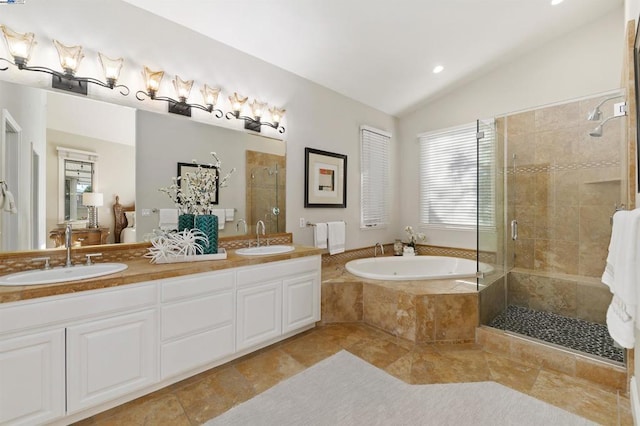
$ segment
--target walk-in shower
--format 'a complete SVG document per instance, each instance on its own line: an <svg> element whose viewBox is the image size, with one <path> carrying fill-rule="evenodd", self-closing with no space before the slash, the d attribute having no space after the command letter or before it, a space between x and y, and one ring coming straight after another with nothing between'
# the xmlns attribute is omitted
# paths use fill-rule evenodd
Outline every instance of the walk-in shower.
<svg viewBox="0 0 640 426"><path fill-rule="evenodd" d="M479 278L481 324L585 353L613 362L624 362L624 351L614 346L606 328L606 312L611 299L610 290L599 281L605 265L611 230L610 219L617 206L627 201L626 120L603 119L595 130L592 123L616 113L607 111L618 104L614 100L623 97L621 91L504 115L495 119L495 176L493 180L478 184L495 184L495 210L499 218L494 229L478 229L478 244L480 259L494 258L496 266L503 274ZM511 232L512 224L517 224L517 234ZM599 137L596 144L592 136Z"/></svg>
<svg viewBox="0 0 640 426"><path fill-rule="evenodd" d="M246 165L247 175L247 220L251 233L255 232L255 226L258 220L264 221L267 233L285 232L285 205L285 185L286 179L285 156L251 151L247 151Z"/></svg>

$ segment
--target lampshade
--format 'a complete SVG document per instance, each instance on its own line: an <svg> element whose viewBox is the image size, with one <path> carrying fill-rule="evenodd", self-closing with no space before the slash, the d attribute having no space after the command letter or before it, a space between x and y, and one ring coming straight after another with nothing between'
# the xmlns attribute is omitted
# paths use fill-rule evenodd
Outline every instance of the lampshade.
<svg viewBox="0 0 640 426"><path fill-rule="evenodd" d="M147 91L150 97L153 97L158 90L165 71L151 71L148 67L144 66L143 75L144 80Z"/></svg>
<svg viewBox="0 0 640 426"><path fill-rule="evenodd" d="M80 62L84 56L82 53L82 46L66 46L62 44L56 40L52 40L57 50L59 55L60 63L65 73L70 75L74 75Z"/></svg>
<svg viewBox="0 0 640 426"><path fill-rule="evenodd" d="M193 80L183 81L177 74L173 81L173 84L176 91L178 97L181 102L186 102L187 98L188 98L194 82Z"/></svg>
<svg viewBox="0 0 640 426"><path fill-rule="evenodd" d="M103 69L106 80L114 86L119 77L124 60L121 58L116 59L112 59L101 53L98 53L100 63Z"/></svg>
<svg viewBox="0 0 640 426"><path fill-rule="evenodd" d="M201 91L205 104L208 105L214 106L217 102L218 97L220 92L220 88L212 88L205 84Z"/></svg>
<svg viewBox="0 0 640 426"><path fill-rule="evenodd" d="M257 100L254 100L251 104L250 102L250 107L252 111L253 117L257 120L259 120L263 115L264 110L265 110L267 105L266 103L262 103Z"/></svg>
<svg viewBox="0 0 640 426"><path fill-rule="evenodd" d="M237 115L242 109L243 105L245 104L248 99L248 97L242 97L241 95L237 95L239 94L235 92L232 96L228 96L231 103L233 112Z"/></svg>
<svg viewBox="0 0 640 426"><path fill-rule="evenodd" d="M273 124L278 125L281 121L286 111L285 109L279 109L275 107L273 107L269 109L273 123Z"/></svg>
<svg viewBox="0 0 640 426"><path fill-rule="evenodd" d="M29 59L31 54L32 48L35 44L35 38L34 33L26 33L22 34L14 31L3 25L0 25L10 54L14 59L17 64L25 65Z"/></svg>
<svg viewBox="0 0 640 426"><path fill-rule="evenodd" d="M93 206L98 207L103 205L103 195L102 193L90 192L84 192L82 196L82 202L84 206Z"/></svg>

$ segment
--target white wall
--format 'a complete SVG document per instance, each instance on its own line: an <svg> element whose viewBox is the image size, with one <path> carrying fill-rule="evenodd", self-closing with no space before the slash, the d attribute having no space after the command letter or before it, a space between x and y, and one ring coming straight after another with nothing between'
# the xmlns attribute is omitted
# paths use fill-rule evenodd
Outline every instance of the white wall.
<svg viewBox="0 0 640 426"><path fill-rule="evenodd" d="M225 97L235 91L284 107L288 110L283 123L287 130L283 136L287 142L287 229L294 233L294 242L304 244L312 244L312 228L298 229L298 219L302 217L312 221L347 220L347 248L371 246L377 241L391 241L395 235L393 230L359 231L359 200L358 127L365 124L395 133L395 118L243 53L117 0L98 0L89 2L78 0L31 0L23 6L2 8L2 23L17 31L34 31L39 42L30 63L59 68L57 56L49 39L56 38L67 44L81 43L85 46L85 57L78 71L79 75L101 76L95 50L100 50L111 56L121 55L126 59L121 81L130 86L133 93L127 97L103 89L90 86L90 96L131 106L157 111L165 111L166 103L148 101L140 102L135 99L134 92L143 88L140 73L143 64L155 69L163 69L167 72L160 93L173 95L170 81L176 73L184 79L196 79L196 85L207 84L221 86ZM304 209L304 147L317 148L348 155L348 207L344 209ZM42 87L49 86L49 79L38 75L11 70L0 75L2 79L24 82ZM242 123L196 114L194 120L205 120L218 125L240 129ZM193 87L192 102L199 102L199 88ZM279 136L267 129L263 132L269 136ZM397 158L398 149L394 146L393 159ZM392 185L398 184L394 174ZM223 109L230 110L226 101ZM136 208L155 207L140 205ZM392 219L397 222L395 211Z"/></svg>
<svg viewBox="0 0 640 426"><path fill-rule="evenodd" d="M462 124L511 112L619 88L622 69L624 40L624 11L622 7L611 13L562 37L523 55L515 61L505 64L472 82L428 103L419 109L399 118L399 131L401 143L401 162L403 169L400 182L402 189L402 207L401 220L403 224L418 225L419 187L417 158L419 153L416 135L423 132ZM430 244L458 247L475 248L475 236L471 233L437 232L427 231Z"/></svg>

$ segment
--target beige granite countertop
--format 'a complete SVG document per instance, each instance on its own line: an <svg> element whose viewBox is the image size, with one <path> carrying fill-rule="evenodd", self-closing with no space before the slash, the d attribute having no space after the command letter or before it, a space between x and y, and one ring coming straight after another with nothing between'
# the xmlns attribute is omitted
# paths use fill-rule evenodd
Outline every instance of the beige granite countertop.
<svg viewBox="0 0 640 426"><path fill-rule="evenodd" d="M244 256L236 254L236 250L228 250L228 259L166 264L151 264L149 259L140 257L134 260L120 261L129 267L124 271L100 277L82 280L42 285L18 286L0 286L0 303L4 303L43 297L118 286L185 275L260 264L322 254L324 250L311 247L295 245L295 250L291 252L271 255L251 256Z"/></svg>

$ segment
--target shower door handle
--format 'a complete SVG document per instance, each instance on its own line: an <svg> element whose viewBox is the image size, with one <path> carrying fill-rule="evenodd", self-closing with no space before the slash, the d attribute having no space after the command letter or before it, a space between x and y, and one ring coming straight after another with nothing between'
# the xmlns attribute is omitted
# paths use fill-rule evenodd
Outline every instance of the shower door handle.
<svg viewBox="0 0 640 426"><path fill-rule="evenodd" d="M518 239L518 226L517 219L516 221L515 219L511 221L511 239L515 241L516 240Z"/></svg>

